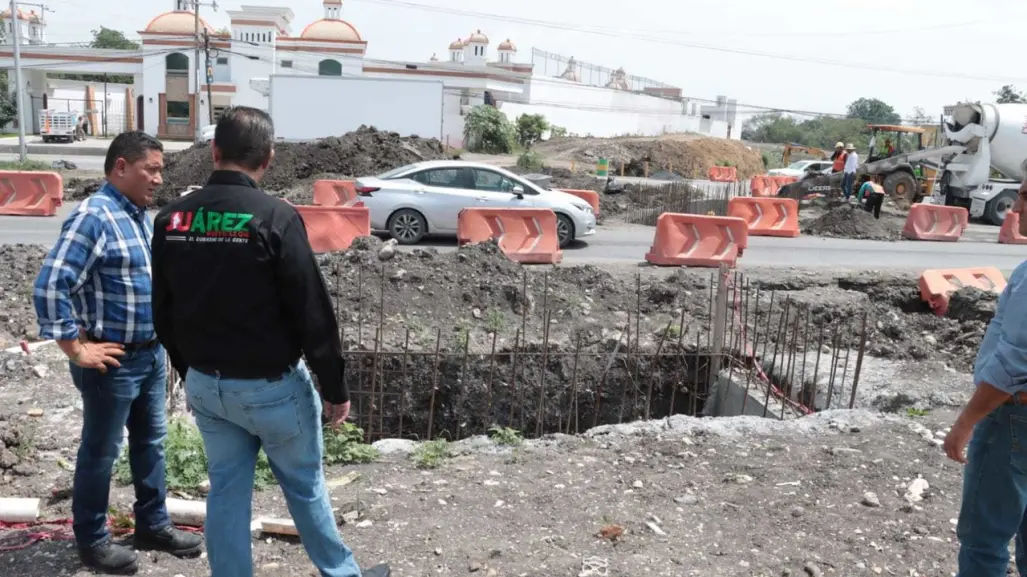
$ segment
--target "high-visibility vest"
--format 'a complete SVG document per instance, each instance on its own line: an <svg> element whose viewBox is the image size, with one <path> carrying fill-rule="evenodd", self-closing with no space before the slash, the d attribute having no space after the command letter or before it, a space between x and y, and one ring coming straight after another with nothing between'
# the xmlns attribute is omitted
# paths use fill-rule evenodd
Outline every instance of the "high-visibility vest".
<svg viewBox="0 0 1027 577"><path fill-rule="evenodd" d="M845 163L847 157L847 153L843 152L834 159L833 166L833 172L840 172L844 169Z"/></svg>

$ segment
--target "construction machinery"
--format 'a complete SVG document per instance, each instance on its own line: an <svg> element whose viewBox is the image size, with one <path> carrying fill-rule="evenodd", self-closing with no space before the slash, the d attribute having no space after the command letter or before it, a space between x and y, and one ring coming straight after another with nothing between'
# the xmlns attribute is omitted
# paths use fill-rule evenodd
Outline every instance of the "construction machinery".
<svg viewBox="0 0 1027 577"><path fill-rule="evenodd" d="M782 160L783 166L788 166L791 162L792 151L818 158L821 160L826 160L829 156L827 152L818 148L788 144L783 147Z"/></svg>
<svg viewBox="0 0 1027 577"><path fill-rule="evenodd" d="M1027 104L962 103L945 108L944 142L950 146L962 147L958 151L944 156L940 164L940 175L934 189L935 202L968 208L971 218L980 218L994 225L1001 225L1016 199L1019 187L1027 171ZM991 178L993 170L1001 178Z"/></svg>

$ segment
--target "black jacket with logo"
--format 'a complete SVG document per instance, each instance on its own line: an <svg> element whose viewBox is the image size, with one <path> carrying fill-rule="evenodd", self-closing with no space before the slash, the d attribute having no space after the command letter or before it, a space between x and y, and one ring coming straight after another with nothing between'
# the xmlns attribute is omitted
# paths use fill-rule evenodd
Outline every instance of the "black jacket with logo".
<svg viewBox="0 0 1027 577"><path fill-rule="evenodd" d="M215 171L206 186L170 203L155 218L152 251L154 325L159 338L168 351L173 367L184 376L188 368L228 378L259 379L280 377L304 355L327 401L337 403L348 401L339 331L332 303L310 245L303 221L294 207L261 191L253 180L240 172Z"/></svg>

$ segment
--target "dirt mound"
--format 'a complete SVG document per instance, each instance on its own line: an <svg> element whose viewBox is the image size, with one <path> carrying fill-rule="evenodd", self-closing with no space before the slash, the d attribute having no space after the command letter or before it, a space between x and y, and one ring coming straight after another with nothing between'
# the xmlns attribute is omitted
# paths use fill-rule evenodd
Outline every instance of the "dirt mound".
<svg viewBox="0 0 1027 577"><path fill-rule="evenodd" d="M746 179L766 172L761 154L738 141L704 137L689 137L681 135L672 135L663 137L639 138L560 138L538 145L538 150L548 158L572 160L593 165L600 158L610 159L610 171L620 175L620 168L623 163L625 176L640 176L651 175L659 171L665 171L685 178L706 179L710 167L726 164L737 167L739 179Z"/></svg>
<svg viewBox="0 0 1027 577"><path fill-rule="evenodd" d="M65 183L64 190L64 199L80 201L84 199L99 189L105 181L105 179L99 178L71 178Z"/></svg>
<svg viewBox="0 0 1027 577"><path fill-rule="evenodd" d="M950 295L947 316L960 321L975 321L986 324L990 322L996 311L998 300L998 295L992 292L981 290L975 287L965 287Z"/></svg>
<svg viewBox="0 0 1027 577"><path fill-rule="evenodd" d="M363 126L357 130L344 135L311 142L294 143L280 142L275 144L275 157L261 184L266 191L277 193L291 193L296 197L295 187L305 187L321 174L349 178L380 173L402 165L424 160L445 158L443 146L437 139L424 139L417 137L401 137L397 134ZM186 150L167 154L163 185L157 190L154 203L158 206L163 206L178 196L186 187L205 183L213 169L209 145L198 144Z"/></svg>
<svg viewBox="0 0 1027 577"><path fill-rule="evenodd" d="M827 212L803 227L803 233L818 236L840 238L895 241L899 239L901 234L901 228L895 228L891 219L877 219L857 205L842 203L833 207Z"/></svg>
<svg viewBox="0 0 1027 577"><path fill-rule="evenodd" d="M38 338L38 331L32 299L34 281L39 272L48 250L39 245L19 245L0 245L0 270L5 271L0 277L0 348L14 346L22 339L34 340Z"/></svg>

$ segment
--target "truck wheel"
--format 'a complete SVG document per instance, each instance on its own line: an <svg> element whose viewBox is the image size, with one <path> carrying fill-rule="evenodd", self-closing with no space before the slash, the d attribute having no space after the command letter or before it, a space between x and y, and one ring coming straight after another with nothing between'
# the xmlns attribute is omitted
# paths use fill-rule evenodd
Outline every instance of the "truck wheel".
<svg viewBox="0 0 1027 577"><path fill-rule="evenodd" d="M997 196L987 203L984 213L984 220L995 226L1001 226L1017 198L1017 193L1011 190L1007 190Z"/></svg>
<svg viewBox="0 0 1027 577"><path fill-rule="evenodd" d="M901 200L910 203L919 190L916 179L909 172L895 172L887 177L884 182L884 187L888 195L897 200Z"/></svg>

